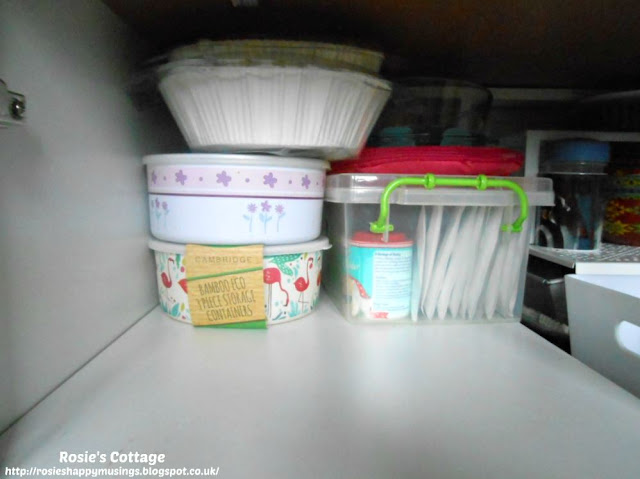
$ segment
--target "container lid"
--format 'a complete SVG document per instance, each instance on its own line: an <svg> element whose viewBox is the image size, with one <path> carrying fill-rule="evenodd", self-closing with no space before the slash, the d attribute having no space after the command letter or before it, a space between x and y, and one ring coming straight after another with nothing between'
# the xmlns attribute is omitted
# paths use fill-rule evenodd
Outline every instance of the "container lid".
<svg viewBox="0 0 640 479"><path fill-rule="evenodd" d="M148 155L143 158L143 164L148 165L223 165L246 166L260 166L271 165L275 167L305 169L321 169L328 170L330 166L329 162L325 160L268 155L248 154L229 154L217 153L213 154L201 153L186 153L184 154L166 154Z"/></svg>
<svg viewBox="0 0 640 479"><path fill-rule="evenodd" d="M349 243L356 246L371 246L375 247L377 246L390 248L397 247L408 247L413 245L413 241L407 237L404 233L396 232L388 233L388 240L385 241L383 234L368 232L370 231L356 231L353 235Z"/></svg>
<svg viewBox="0 0 640 479"><path fill-rule="evenodd" d="M262 64L246 66L219 62L210 60L191 59L170 62L162 65L156 69L162 80L175 74L196 73L208 75L223 75L227 77L231 75L239 78L251 75L274 76L280 77L283 71L291 73L309 74L316 78L333 79L364 84L375 89L391 92L392 88L391 82L372 74L335 68L327 68L313 65L303 66L284 66L268 64Z"/></svg>
<svg viewBox="0 0 640 479"><path fill-rule="evenodd" d="M364 148L357 159L333 161L330 174L349 173L405 174L412 175L429 173L451 175L476 175L480 174L502 176L508 175L515 172L521 168L524 162L524 155L520 151L497 147L445 146L396 146L392 147L374 147Z"/></svg>
<svg viewBox="0 0 640 479"><path fill-rule="evenodd" d="M253 39L217 40L201 39L195 43L175 48L168 54L171 61L190 59L202 59L218 63L233 63L243 65L267 64L286 65L315 65L374 73L378 72L384 58L384 53L350 45L336 44L318 42L285 40L277 39Z"/></svg>
<svg viewBox="0 0 640 479"><path fill-rule="evenodd" d="M437 187L429 190L419 186L403 186L396 189L390 196L390 203L404 205L478 206L514 206L520 204L517 195L509 189L491 188L482 191L470 188L450 187ZM327 186L325 192L325 201L336 203L379 204L384 189L393 180L404 177L404 175L382 174L339 174L327 177ZM526 192L530 206L554 206L554 197L552 180L548 178L528 177L492 177L498 179L508 180L518 184ZM452 178L475 178L471 176L456 176ZM409 175L420 179L421 175Z"/></svg>
<svg viewBox="0 0 640 479"><path fill-rule="evenodd" d="M327 237L321 236L315 240L307 242L283 245L265 245L263 251L263 256L274 256L288 254L293 254L318 251L330 249L331 246ZM149 248L157 252L180 254L186 254L186 244L166 242L153 239L149 239L148 244Z"/></svg>
<svg viewBox="0 0 640 479"><path fill-rule="evenodd" d="M610 146L608 142L603 142L594 140L576 139L547 142L545 146L544 160L540 171L555 172L589 172L591 167L602 169L609 161L610 157Z"/></svg>

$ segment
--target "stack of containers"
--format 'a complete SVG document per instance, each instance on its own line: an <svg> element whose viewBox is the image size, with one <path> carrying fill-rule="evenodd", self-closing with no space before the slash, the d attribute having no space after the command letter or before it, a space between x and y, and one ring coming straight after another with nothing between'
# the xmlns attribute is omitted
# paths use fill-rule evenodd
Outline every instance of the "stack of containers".
<svg viewBox="0 0 640 479"><path fill-rule="evenodd" d="M376 76L383 58L381 53L342 45L271 40L203 41L171 51L168 63L159 69L159 89L193 154L149 155L146 159L152 239L149 244L155 253L161 307L174 319L191 322L184 262L185 244L222 245L264 244L263 280L267 324L273 324L303 317L315 308L320 288L323 252L330 247L328 239L320 235L327 160L353 156L359 152L390 94L390 84Z"/></svg>
<svg viewBox="0 0 640 479"><path fill-rule="evenodd" d="M508 176L521 169L525 159L521 152L489 145L484 131L492 101L492 92L481 85L458 80L435 78L409 78L395 81L393 89L393 95L381 114L368 140L368 145L357 158L333 162L332 173L422 174L427 173L454 175L485 175Z"/></svg>
<svg viewBox="0 0 640 479"><path fill-rule="evenodd" d="M402 81L394 85L394 96L386 107L366 148L357 159L333 162L325 196L325 214L327 218L327 234L333 245L325 261L326 289L346 319L358 323L482 323L520 320L530 234L535 220L535 207L553 205L552 180L506 177L521 169L524 158L522 152L487 146L483 132L492 97L490 91L479 85L453 80L423 78Z"/></svg>

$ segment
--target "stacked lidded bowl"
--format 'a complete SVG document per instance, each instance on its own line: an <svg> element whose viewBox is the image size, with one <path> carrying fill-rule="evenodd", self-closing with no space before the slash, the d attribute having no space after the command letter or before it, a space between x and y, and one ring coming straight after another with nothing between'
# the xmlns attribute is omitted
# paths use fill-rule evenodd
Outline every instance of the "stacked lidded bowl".
<svg viewBox="0 0 640 479"><path fill-rule="evenodd" d="M149 242L156 255L157 278L162 308L173 318L190 323L185 270L182 260L186 243L210 245L264 244L263 274L267 323L272 324L301 317L312 311L317 303L321 279L322 251L330 247L328 240L320 235L326 171L330 160L356 155L361 149L391 92L390 84L375 75L381 66L382 54L346 46L304 42L243 40L214 42L205 40L171 51L168 64L160 67L159 89L193 153L148 156L143 160L147 167L151 232L156 239Z"/></svg>
<svg viewBox="0 0 640 479"><path fill-rule="evenodd" d="M176 59L160 68L159 89L191 149L195 151L250 152L288 154L335 159L355 156L361 149L391 92L390 83L374 75L380 67L381 55L370 51L344 46L305 42L268 41L203 42L174 51L169 59Z"/></svg>

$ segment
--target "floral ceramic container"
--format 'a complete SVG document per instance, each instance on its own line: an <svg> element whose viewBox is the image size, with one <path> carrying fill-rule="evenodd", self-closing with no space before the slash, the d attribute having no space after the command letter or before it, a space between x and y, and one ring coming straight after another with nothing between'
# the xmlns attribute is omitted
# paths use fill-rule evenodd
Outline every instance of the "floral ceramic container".
<svg viewBox="0 0 640 479"><path fill-rule="evenodd" d="M321 237L316 240L304 243L263 247L263 270L265 309L268 325L277 324L300 318L312 312L317 305L320 289L323 251L331 248L327 237ZM184 263L186 245L150 240L149 247L154 251L156 264L156 274L161 307L169 317L182 322L191 323L186 274Z"/></svg>
<svg viewBox="0 0 640 479"><path fill-rule="evenodd" d="M151 232L157 239L181 243L214 244L289 244L310 241L320 235L325 176L330 163L321 160L252 155L209 154L170 154L146 156L143 160L147 167Z"/></svg>

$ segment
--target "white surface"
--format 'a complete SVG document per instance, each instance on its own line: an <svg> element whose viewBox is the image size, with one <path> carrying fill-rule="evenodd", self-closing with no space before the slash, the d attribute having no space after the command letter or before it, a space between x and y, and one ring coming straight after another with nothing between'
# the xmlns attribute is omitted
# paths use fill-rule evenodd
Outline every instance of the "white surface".
<svg viewBox="0 0 640 479"><path fill-rule="evenodd" d="M572 275L575 279L585 283L594 285L634 297L640 298L640 275L577 275Z"/></svg>
<svg viewBox="0 0 640 479"><path fill-rule="evenodd" d="M313 240L321 234L323 200L306 198L238 197L183 196L171 195L149 194L150 229L153 236L164 241L180 243L215 244L225 245L260 244L270 245L300 243ZM156 201L160 204L167 205L167 209L152 208L151 204ZM283 207L284 214L280 215L275 209L278 205ZM263 204L267 206L269 210L265 216ZM254 208L254 213L248 212L251 204Z"/></svg>
<svg viewBox="0 0 640 479"><path fill-rule="evenodd" d="M0 130L0 323L0 431L29 408L157 303L155 287L149 278L153 276L153 258L146 245L148 231L142 155L175 143L180 133L169 129L171 118L153 111L143 114L135 110L125 90L143 43L100 1L64 0L53 2L22 0L0 2L0 78L27 97L28 118L22 126Z"/></svg>
<svg viewBox="0 0 640 479"><path fill-rule="evenodd" d="M612 132L557 130L528 130L526 134L525 165L525 176L537 176L539 169L540 157L539 159L541 145L543 141L577 138L611 142L640 142L640 133L626 132Z"/></svg>
<svg viewBox="0 0 640 479"><path fill-rule="evenodd" d="M640 357L638 353L640 346L636 342L635 329L640 326L640 276L607 276L567 275L565 279L572 354L581 361L640 397Z"/></svg>
<svg viewBox="0 0 640 479"><path fill-rule="evenodd" d="M21 420L0 439L3 466L58 466L58 451L129 451L166 453L165 467L220 467L220 477L361 477L511 479L537 478L637 478L640 467L640 401L517 323L469 326L355 326L338 317L325 296L318 312L305 319L265 331L196 329L167 319L157 308Z"/></svg>
<svg viewBox="0 0 640 479"><path fill-rule="evenodd" d="M593 275L640 275L640 247L602 243L599 251L589 251L569 250L543 247L534 245L530 246L530 255L573 269L576 274Z"/></svg>

